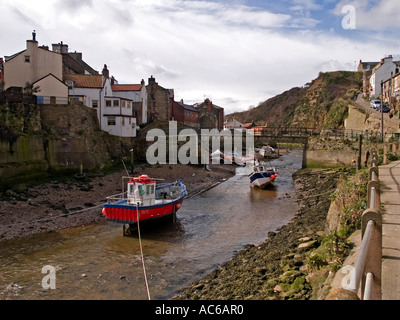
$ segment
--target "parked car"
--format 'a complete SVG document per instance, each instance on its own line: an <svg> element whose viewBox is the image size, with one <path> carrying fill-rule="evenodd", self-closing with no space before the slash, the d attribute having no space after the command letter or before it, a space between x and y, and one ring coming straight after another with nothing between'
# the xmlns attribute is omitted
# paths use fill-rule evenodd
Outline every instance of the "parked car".
<svg viewBox="0 0 400 320"><path fill-rule="evenodd" d="M390 109L386 104L383 104L383 113L387 113L391 110ZM380 105L375 109L380 112L381 112L381 106Z"/></svg>
<svg viewBox="0 0 400 320"><path fill-rule="evenodd" d="M370 105L371 108L376 109L381 106L381 101L379 100L371 100Z"/></svg>

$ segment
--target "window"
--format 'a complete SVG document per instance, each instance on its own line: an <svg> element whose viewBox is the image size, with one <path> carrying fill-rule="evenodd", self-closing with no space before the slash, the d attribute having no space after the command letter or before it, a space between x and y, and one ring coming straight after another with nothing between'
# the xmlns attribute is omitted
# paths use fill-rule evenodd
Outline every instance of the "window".
<svg viewBox="0 0 400 320"><path fill-rule="evenodd" d="M30 56L29 55L25 55L24 57L24 61L27 63L30 63Z"/></svg>
<svg viewBox="0 0 400 320"><path fill-rule="evenodd" d="M116 124L116 117L109 117L107 118L108 120L108 125L111 126L115 126Z"/></svg>
<svg viewBox="0 0 400 320"><path fill-rule="evenodd" d="M114 107L118 107L119 105L119 100L113 100L113 105Z"/></svg>
<svg viewBox="0 0 400 320"><path fill-rule="evenodd" d="M111 100L106 100L106 107L111 107L112 103L111 105Z"/></svg>
<svg viewBox="0 0 400 320"><path fill-rule="evenodd" d="M97 109L98 107L98 100L93 100L92 103L92 108Z"/></svg>
<svg viewBox="0 0 400 320"><path fill-rule="evenodd" d="M128 189L129 189L128 193L131 197L134 193L134 185L133 183L129 183L128 185Z"/></svg>

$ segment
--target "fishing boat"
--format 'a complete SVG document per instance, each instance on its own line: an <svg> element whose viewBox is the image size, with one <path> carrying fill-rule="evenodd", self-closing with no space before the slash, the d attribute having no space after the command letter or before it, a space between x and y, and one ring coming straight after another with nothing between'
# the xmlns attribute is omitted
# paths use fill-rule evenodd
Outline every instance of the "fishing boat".
<svg viewBox="0 0 400 320"><path fill-rule="evenodd" d="M252 166L252 171L249 175L251 185L263 189L269 186L274 184L275 180L277 177L279 172L276 168L272 167L269 167L264 164L260 162L257 163Z"/></svg>
<svg viewBox="0 0 400 320"><path fill-rule="evenodd" d="M147 222L169 217L175 218L176 213L181 207L184 198L187 193L185 185L179 180L173 183L156 186L156 180L146 175L142 175L134 178L128 177L123 177L123 191L127 186L125 192L107 197L107 201L102 210L103 215L109 220L124 224L124 235L129 234L125 229L125 224L129 225L130 232L135 229L138 223Z"/></svg>
<svg viewBox="0 0 400 320"><path fill-rule="evenodd" d="M265 158L269 157L272 157L275 152L275 149L270 146L264 146L259 150L259 154L263 157Z"/></svg>

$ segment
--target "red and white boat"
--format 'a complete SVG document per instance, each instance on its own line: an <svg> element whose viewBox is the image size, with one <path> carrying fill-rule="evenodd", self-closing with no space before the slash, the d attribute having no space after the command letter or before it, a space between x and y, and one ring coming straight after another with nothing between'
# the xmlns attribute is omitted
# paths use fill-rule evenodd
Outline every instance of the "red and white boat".
<svg viewBox="0 0 400 320"><path fill-rule="evenodd" d="M175 218L175 214L181 207L184 198L187 193L185 185L179 180L173 183L156 186L156 179L151 178L146 175L142 175L135 178L127 177L123 177L123 191L126 183L126 191L120 194L107 197L107 201L102 211L103 215L109 220L125 224L129 224L130 229L136 226L138 221L141 222L156 220L162 218L171 217Z"/></svg>

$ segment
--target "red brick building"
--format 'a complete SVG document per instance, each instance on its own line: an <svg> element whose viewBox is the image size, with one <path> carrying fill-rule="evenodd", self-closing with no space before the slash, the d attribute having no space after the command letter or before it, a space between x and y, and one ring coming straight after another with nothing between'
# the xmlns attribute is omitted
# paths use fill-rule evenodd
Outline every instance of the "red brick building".
<svg viewBox="0 0 400 320"><path fill-rule="evenodd" d="M184 104L182 99L179 103L175 101L171 97L172 113L171 120L177 121L179 124L183 124L183 125L192 127L196 129L199 129L199 111L194 108L194 107L190 105Z"/></svg>

